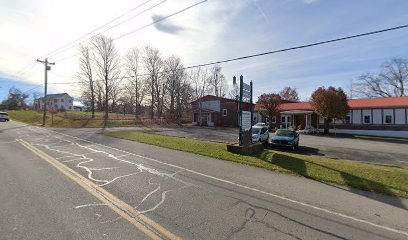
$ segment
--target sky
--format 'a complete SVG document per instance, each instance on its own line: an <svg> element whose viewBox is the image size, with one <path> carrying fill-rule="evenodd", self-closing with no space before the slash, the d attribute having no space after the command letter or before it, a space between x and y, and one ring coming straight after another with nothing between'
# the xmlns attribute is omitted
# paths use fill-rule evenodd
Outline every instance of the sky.
<svg viewBox="0 0 408 240"><path fill-rule="evenodd" d="M160 50L164 58L170 55L179 56L185 66L189 66L307 44L408 24L408 1L404 0L236 0L209 0L197 5L156 24L150 25L153 21L174 13L200 2L202 0L151 0L139 7L145 0L118 0L112 1L90 0L3 0L0 12L0 100L7 98L8 89L14 85L30 95L34 92L43 93L44 66L35 60L48 57L50 61L56 63L48 73L49 93L66 92L75 97L80 96L80 87L76 84L57 84L77 81L78 63L78 41L61 51L53 52L58 49L125 13L127 14L92 34L99 34L102 30L104 35L115 38L115 44L120 54L124 55L130 48L150 45ZM286 85L298 89L301 100L307 100L315 89L321 86L342 87L348 94L359 75L368 72L377 73L384 62L396 57L408 58L408 28L314 47L221 64L227 83L231 85L233 76L243 75L246 82L253 81L254 87L254 102L260 94L281 91ZM91 35L80 40L82 44L86 44Z"/></svg>

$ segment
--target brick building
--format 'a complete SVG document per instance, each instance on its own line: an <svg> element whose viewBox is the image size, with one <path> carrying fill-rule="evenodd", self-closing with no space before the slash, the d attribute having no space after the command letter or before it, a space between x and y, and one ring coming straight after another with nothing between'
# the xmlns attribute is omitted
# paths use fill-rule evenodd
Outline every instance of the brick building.
<svg viewBox="0 0 408 240"><path fill-rule="evenodd" d="M191 102L192 110L192 121L193 125L208 126L239 126L239 101L232 99L207 95L195 101ZM243 103L243 111L250 111L250 103ZM259 114L254 112L254 122L258 122L259 118L260 118ZM255 107L255 104L252 105Z"/></svg>

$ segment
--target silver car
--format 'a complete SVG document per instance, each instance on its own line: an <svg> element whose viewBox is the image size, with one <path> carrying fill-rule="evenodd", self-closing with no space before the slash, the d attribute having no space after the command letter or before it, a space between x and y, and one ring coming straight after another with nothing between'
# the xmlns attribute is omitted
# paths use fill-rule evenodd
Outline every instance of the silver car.
<svg viewBox="0 0 408 240"><path fill-rule="evenodd" d="M9 118L8 113L4 112L0 112L0 121L9 121Z"/></svg>
<svg viewBox="0 0 408 240"><path fill-rule="evenodd" d="M269 136L269 132L267 127L265 126L253 126L252 129L252 142L266 142L268 140Z"/></svg>

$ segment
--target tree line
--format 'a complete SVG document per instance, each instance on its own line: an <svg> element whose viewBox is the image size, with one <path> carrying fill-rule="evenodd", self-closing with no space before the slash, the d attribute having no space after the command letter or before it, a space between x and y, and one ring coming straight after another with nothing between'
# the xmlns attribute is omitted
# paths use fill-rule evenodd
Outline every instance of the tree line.
<svg viewBox="0 0 408 240"><path fill-rule="evenodd" d="M112 39L105 36L97 36L87 45L80 45L79 71L78 75L81 85L81 101L90 109L93 118L95 111L103 111L107 120L110 111L115 112L124 112L137 115L147 111L150 117L168 117L179 121L190 108L190 102L195 100L207 94L224 97L228 91L225 77L220 66L216 65L209 67L196 68L189 71L185 69L181 59L174 55L164 57L159 50L151 46L145 46L141 48L133 47L124 56L120 56Z"/></svg>

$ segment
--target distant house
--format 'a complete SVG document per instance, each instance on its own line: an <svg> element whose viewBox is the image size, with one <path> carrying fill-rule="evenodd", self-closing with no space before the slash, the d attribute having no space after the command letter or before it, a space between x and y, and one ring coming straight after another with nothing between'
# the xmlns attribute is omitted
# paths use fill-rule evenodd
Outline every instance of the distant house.
<svg viewBox="0 0 408 240"><path fill-rule="evenodd" d="M73 99L69 94L65 93L59 93L57 94L51 94L47 95L47 109L54 109L59 110L63 108L64 110L69 111L73 111ZM37 110L43 110L44 108L44 98L40 98L35 101L34 105L34 109Z"/></svg>
<svg viewBox="0 0 408 240"><path fill-rule="evenodd" d="M360 130L391 130L389 131L401 130L408 131L408 97L390 97L388 98L373 98L349 99L348 103L350 110L345 119L338 119L330 125L335 125L337 129ZM263 119L267 122L271 121L273 127L280 128L286 128L303 129L311 127L319 128L323 128L324 120L321 116L314 112L310 102L293 102L291 103L285 103L281 104L279 113L271 119ZM256 105L255 110L260 111L262 106Z"/></svg>
<svg viewBox="0 0 408 240"><path fill-rule="evenodd" d="M87 109L85 105L78 101L73 101L73 111L78 112L86 111Z"/></svg>
<svg viewBox="0 0 408 240"><path fill-rule="evenodd" d="M209 95L207 95L190 103L192 108L192 121L193 125L206 126L239 126L239 101L231 99ZM250 111L250 103L246 102L243 105L243 111ZM258 122L260 115L254 112L254 117L253 121ZM253 103L253 108L255 105Z"/></svg>

